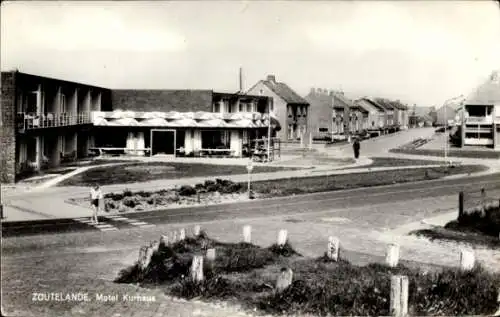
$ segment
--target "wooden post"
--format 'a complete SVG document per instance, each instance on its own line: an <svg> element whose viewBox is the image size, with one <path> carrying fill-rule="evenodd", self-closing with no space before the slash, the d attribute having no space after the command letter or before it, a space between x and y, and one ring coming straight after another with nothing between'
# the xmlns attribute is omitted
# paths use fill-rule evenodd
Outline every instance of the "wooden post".
<svg viewBox="0 0 500 317"><path fill-rule="evenodd" d="M459 193L459 208L458 221L461 222L459 221L463 218L464 212L464 192L462 191L460 192Z"/></svg>
<svg viewBox="0 0 500 317"><path fill-rule="evenodd" d="M201 232L201 228L200 225L195 225L193 231L194 236L197 237L199 236Z"/></svg>
<svg viewBox="0 0 500 317"><path fill-rule="evenodd" d="M284 246L286 244L287 238L287 230L283 229L281 230L280 230L278 235L277 244L279 246Z"/></svg>
<svg viewBox="0 0 500 317"><path fill-rule="evenodd" d="M386 260L386 264L390 267L395 267L398 265L399 259L399 245L394 243L392 244L391 244L387 247Z"/></svg>
<svg viewBox="0 0 500 317"><path fill-rule="evenodd" d="M293 278L293 272L291 269L283 268L282 267L280 275L278 277L276 287L277 292L281 292L283 291L291 285Z"/></svg>
<svg viewBox="0 0 500 317"><path fill-rule="evenodd" d="M335 237L331 236L329 238L327 253L327 257L332 260L334 261L338 261L339 255L339 239Z"/></svg>
<svg viewBox="0 0 500 317"><path fill-rule="evenodd" d="M391 276L390 304L390 312L391 316L400 317L407 316L408 312L408 276L403 276L398 275L396 276Z"/></svg>
<svg viewBox="0 0 500 317"><path fill-rule="evenodd" d="M191 277L194 282L199 282L203 281L204 277L203 272L203 256L194 256L193 259L191 269Z"/></svg>
<svg viewBox="0 0 500 317"><path fill-rule="evenodd" d="M473 251L472 250L468 250L462 249L460 255L460 269L464 271L469 271L473 269L475 265L475 256Z"/></svg>
<svg viewBox="0 0 500 317"><path fill-rule="evenodd" d="M214 248L210 248L212 249L208 249L206 253L207 261L213 262L214 260L215 262L216 254L216 249Z"/></svg>
<svg viewBox="0 0 500 317"><path fill-rule="evenodd" d="M185 230L183 227L181 230L180 228L179 235L179 241L184 241L186 236L185 234Z"/></svg>
<svg viewBox="0 0 500 317"><path fill-rule="evenodd" d="M151 247L141 247L140 251L139 266L141 270L142 270L146 269L150 262L153 254L153 248Z"/></svg>
<svg viewBox="0 0 500 317"><path fill-rule="evenodd" d="M246 243L251 243L251 233L252 229L250 225L245 225L243 228L243 242Z"/></svg>

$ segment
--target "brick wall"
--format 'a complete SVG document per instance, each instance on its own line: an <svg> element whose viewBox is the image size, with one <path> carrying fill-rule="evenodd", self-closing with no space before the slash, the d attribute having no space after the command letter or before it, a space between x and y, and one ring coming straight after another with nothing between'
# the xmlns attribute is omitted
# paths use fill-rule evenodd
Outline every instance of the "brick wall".
<svg viewBox="0 0 500 317"><path fill-rule="evenodd" d="M212 99L213 93L209 90L112 90L111 96L112 106L114 110L116 109L136 111L180 111L185 112L190 111L194 112L199 111L212 111Z"/></svg>
<svg viewBox="0 0 500 317"><path fill-rule="evenodd" d="M16 96L16 72L1 72L1 100L0 119L1 123L0 132L0 181L3 183L11 183L15 181L15 169L16 137L15 112L16 106L15 102Z"/></svg>

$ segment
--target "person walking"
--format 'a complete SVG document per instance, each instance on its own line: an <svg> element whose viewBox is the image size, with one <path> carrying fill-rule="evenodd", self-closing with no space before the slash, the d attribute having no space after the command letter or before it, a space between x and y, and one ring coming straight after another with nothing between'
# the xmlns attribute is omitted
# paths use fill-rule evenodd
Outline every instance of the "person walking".
<svg viewBox="0 0 500 317"><path fill-rule="evenodd" d="M355 159L358 159L359 158L360 150L360 143L358 138L356 138L353 144L353 147Z"/></svg>
<svg viewBox="0 0 500 317"><path fill-rule="evenodd" d="M100 203L103 198L103 194L99 186L97 184L91 188L90 193L91 205L93 209L93 214L91 218L91 222L97 224L98 224L98 217L97 217L99 210Z"/></svg>

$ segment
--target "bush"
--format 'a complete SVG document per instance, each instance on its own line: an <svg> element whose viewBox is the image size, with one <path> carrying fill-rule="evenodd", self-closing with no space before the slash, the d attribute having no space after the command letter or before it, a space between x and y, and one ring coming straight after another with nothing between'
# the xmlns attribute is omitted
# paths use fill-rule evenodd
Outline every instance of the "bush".
<svg viewBox="0 0 500 317"><path fill-rule="evenodd" d="M287 240L285 244L281 246L277 245L279 244L274 244L268 248L274 254L286 257L290 257L295 255L302 256L296 251L295 251L289 241Z"/></svg>
<svg viewBox="0 0 500 317"><path fill-rule="evenodd" d="M109 198L113 200L114 201L119 201L123 199L124 197L125 196L121 193L110 193L105 195L104 194L104 198Z"/></svg>
<svg viewBox="0 0 500 317"><path fill-rule="evenodd" d="M148 197L146 201L149 205L154 205L156 201L156 204L160 204L161 202L161 196L158 194L155 193Z"/></svg>
<svg viewBox="0 0 500 317"><path fill-rule="evenodd" d="M205 189L206 188L208 187L216 184L214 181L210 180L205 180L204 185Z"/></svg>
<svg viewBox="0 0 500 317"><path fill-rule="evenodd" d="M106 201L105 206L105 210L107 211L113 209L115 209L117 207L114 201Z"/></svg>
<svg viewBox="0 0 500 317"><path fill-rule="evenodd" d="M122 202L124 206L131 207L129 208L133 208L138 205L139 205L140 202L139 201L136 197L128 197L128 196L124 198Z"/></svg>
<svg viewBox="0 0 500 317"><path fill-rule="evenodd" d="M129 197L133 195L132 191L128 189L125 189L123 192L123 197Z"/></svg>
<svg viewBox="0 0 500 317"><path fill-rule="evenodd" d="M136 192L136 195L141 196L139 197L145 198L149 197L153 194L151 192L143 191L138 191L140 192Z"/></svg>
<svg viewBox="0 0 500 317"><path fill-rule="evenodd" d="M178 194L182 196L191 196L196 194L197 193L196 189L191 186L187 185L184 185L179 189Z"/></svg>
<svg viewBox="0 0 500 317"><path fill-rule="evenodd" d="M217 272L221 271L226 273L233 272L245 272L257 268L261 268L275 261L278 256L269 250L256 247L250 244L241 243L241 244L232 246L232 247L224 250L216 259L216 268Z"/></svg>
<svg viewBox="0 0 500 317"><path fill-rule="evenodd" d="M200 183L199 183L195 185L195 189L198 191L200 191L200 192L205 190L205 185Z"/></svg>

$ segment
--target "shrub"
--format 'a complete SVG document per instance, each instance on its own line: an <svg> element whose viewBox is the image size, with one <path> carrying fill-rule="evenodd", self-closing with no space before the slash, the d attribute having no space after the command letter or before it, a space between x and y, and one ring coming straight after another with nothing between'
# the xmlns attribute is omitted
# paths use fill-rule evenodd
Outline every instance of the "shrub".
<svg viewBox="0 0 500 317"><path fill-rule="evenodd" d="M196 184L194 188L199 192L202 192L206 190L205 185L201 183L197 183L199 184Z"/></svg>
<svg viewBox="0 0 500 317"><path fill-rule="evenodd" d="M105 206L105 210L107 211L113 209L115 209L117 207L114 201L106 201Z"/></svg>
<svg viewBox="0 0 500 317"><path fill-rule="evenodd" d="M120 193L110 193L105 195L104 194L104 198L109 198L113 200L114 201L119 201L123 199L124 197L124 195Z"/></svg>
<svg viewBox="0 0 500 317"><path fill-rule="evenodd" d="M133 195L132 191L128 189L125 189L123 192L123 197L129 197Z"/></svg>
<svg viewBox="0 0 500 317"><path fill-rule="evenodd" d="M128 207L133 208L139 204L139 200L135 197L125 197L122 202L123 202L123 205Z"/></svg>
<svg viewBox="0 0 500 317"><path fill-rule="evenodd" d="M179 189L178 194L182 196L191 196L196 194L197 193L196 189L191 186L187 185L184 185Z"/></svg>
<svg viewBox="0 0 500 317"><path fill-rule="evenodd" d="M216 271L228 272L245 272L257 268L261 268L275 261L277 256L267 249L262 249L250 244L241 243L241 244L231 246L231 248L226 249L221 252L216 259Z"/></svg>
<svg viewBox="0 0 500 317"><path fill-rule="evenodd" d="M281 246L280 246L276 243L269 247L268 249L274 254L286 257L290 257L295 255L302 256L296 251L295 251L289 241L287 240L285 244Z"/></svg>
<svg viewBox="0 0 500 317"><path fill-rule="evenodd" d="M152 194L151 192L143 191L138 191L140 192L136 192L136 196L137 195L144 198L150 197Z"/></svg>
<svg viewBox="0 0 500 317"><path fill-rule="evenodd" d="M213 181L211 180L205 180L204 184L204 188L205 186L206 188L212 185L213 185L217 184Z"/></svg>

